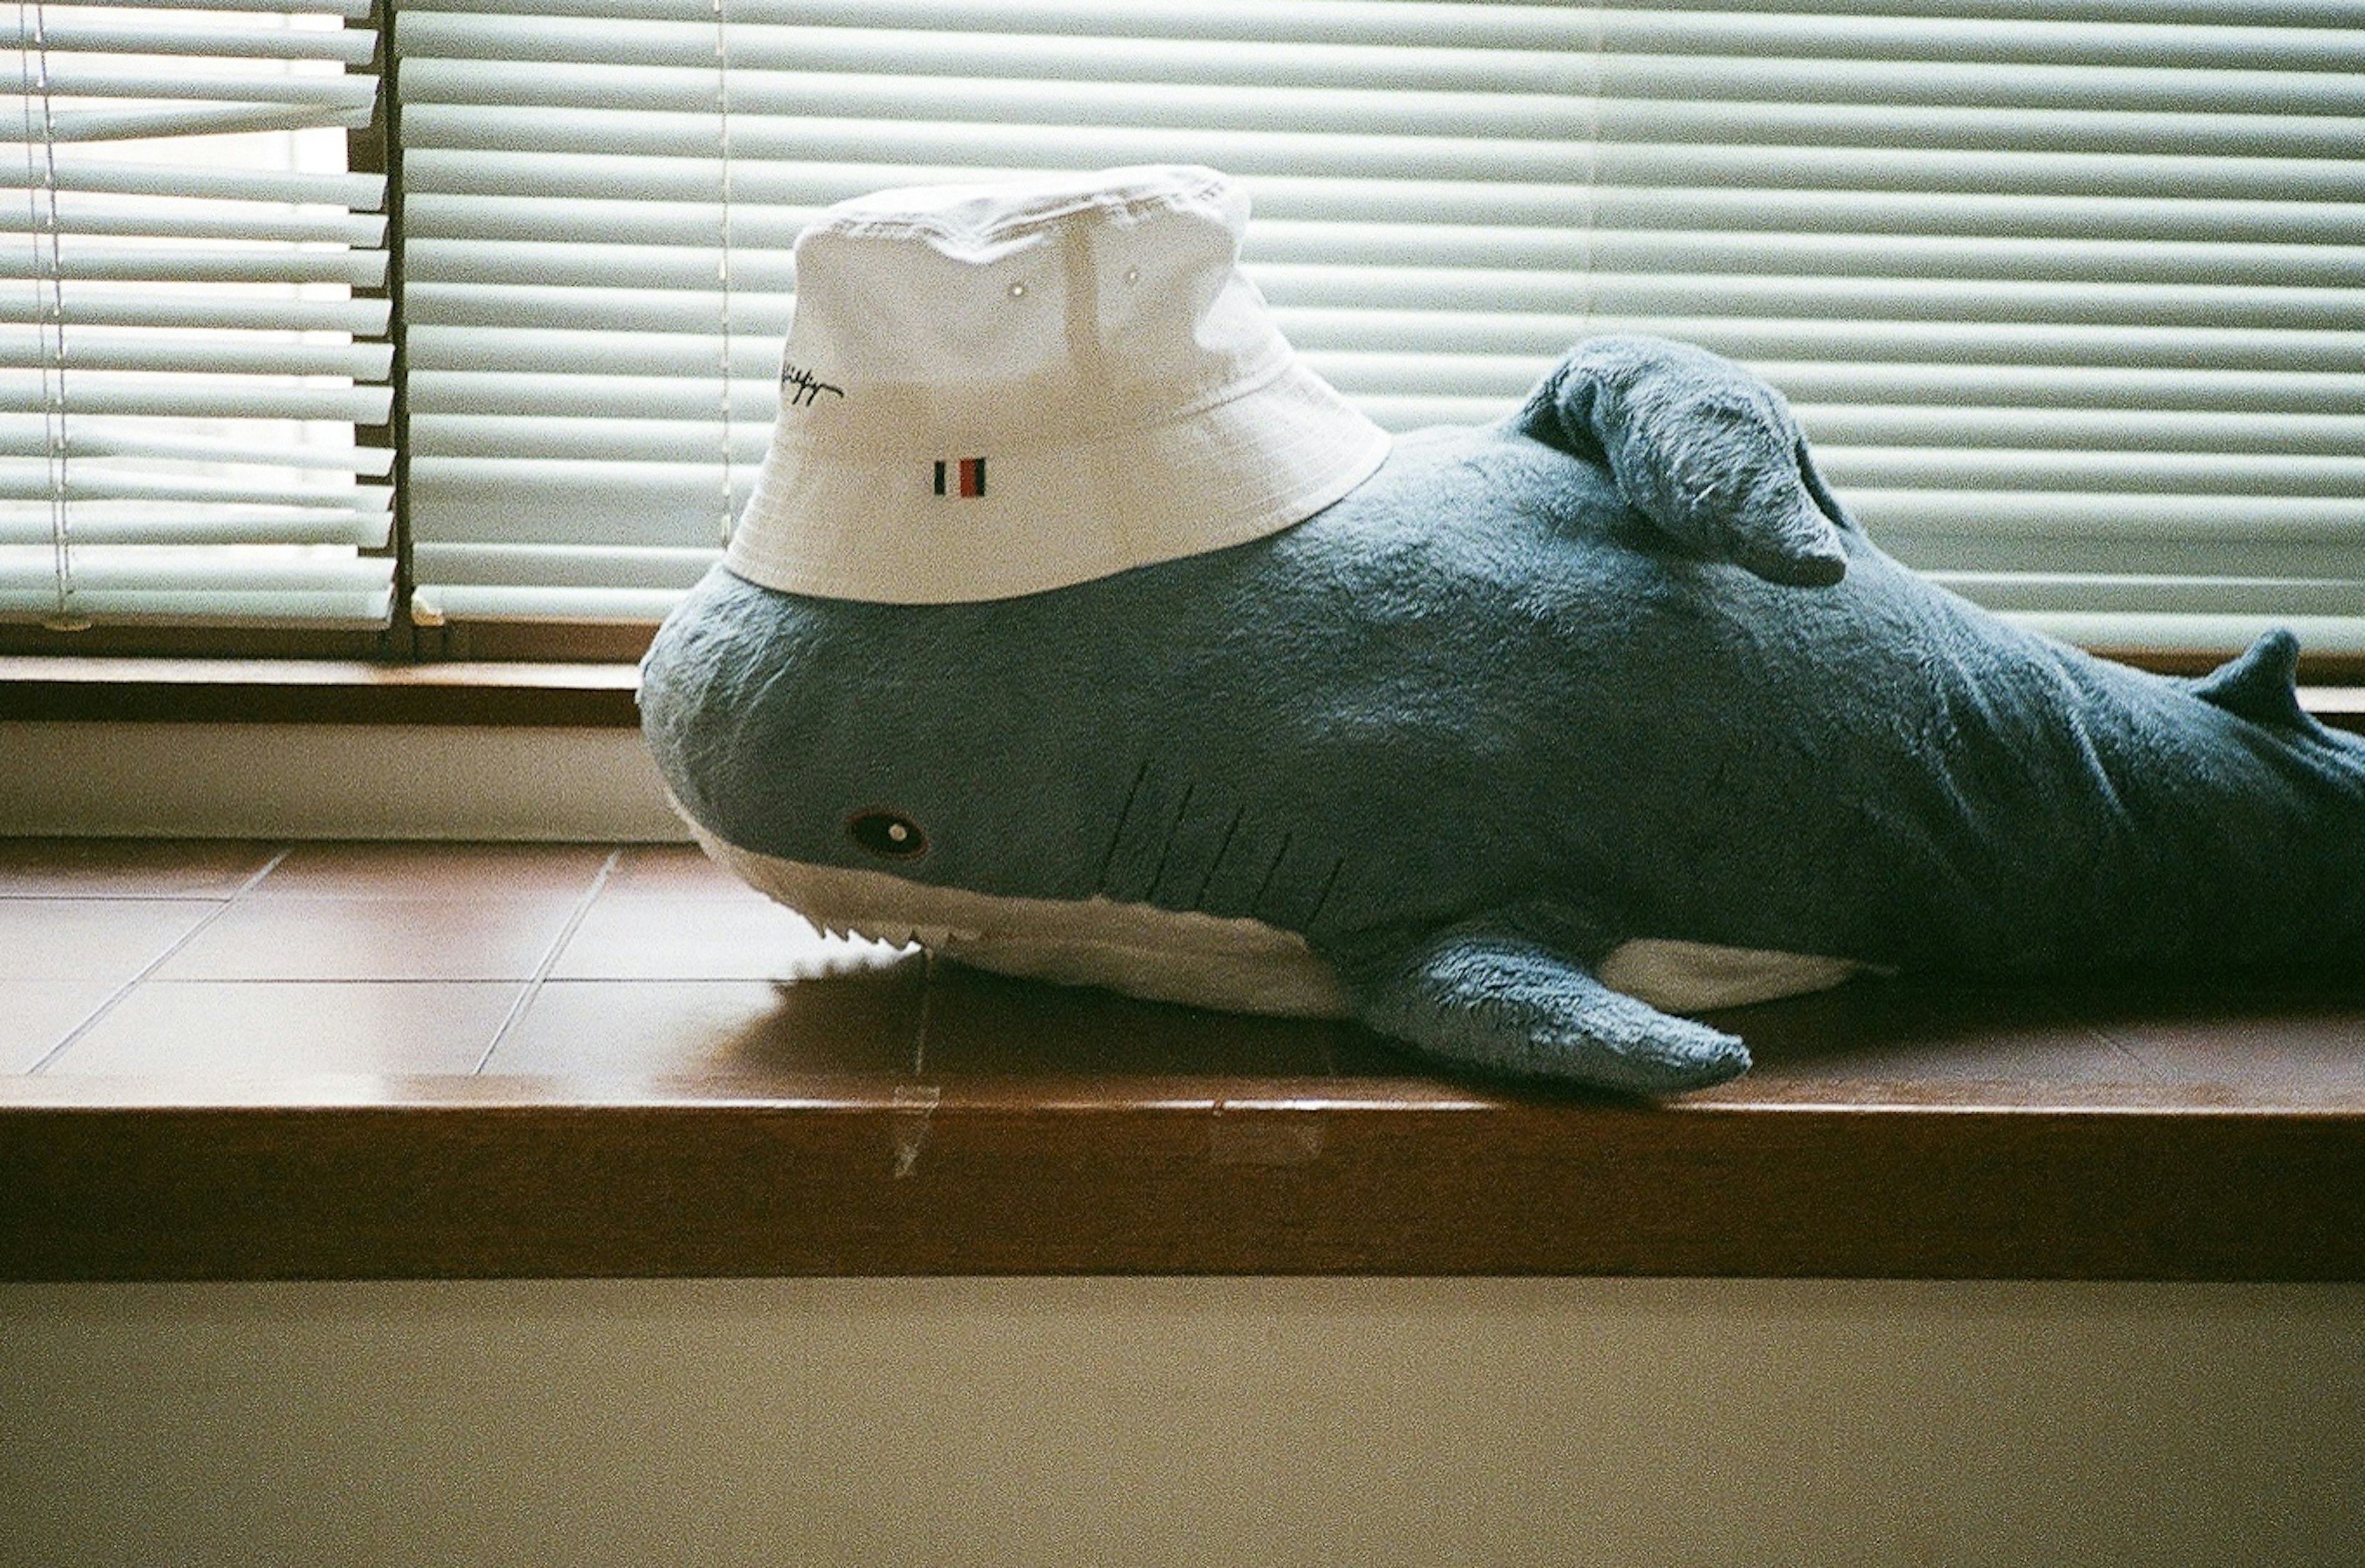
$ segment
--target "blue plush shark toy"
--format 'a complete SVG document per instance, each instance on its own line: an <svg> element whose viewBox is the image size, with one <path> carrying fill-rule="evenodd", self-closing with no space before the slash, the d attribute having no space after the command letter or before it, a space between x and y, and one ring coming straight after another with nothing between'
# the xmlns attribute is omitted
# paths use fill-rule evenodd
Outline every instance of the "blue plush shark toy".
<svg viewBox="0 0 2365 1568"><path fill-rule="evenodd" d="M1228 1009L1346 1016L1454 1064L1654 1094L1708 1084L1748 1062L1740 1040L1676 1014L1825 986L1865 968L2016 976L2141 969L2180 974L2365 956L2365 747L2303 713L2292 689L2295 644L2276 633L2196 683L2156 678L2015 629L1900 567L1856 528L1821 480L1783 399L1751 375L1694 349L1635 338L1582 344L1502 424L1399 437L1296 491L1325 501L1238 540L1180 533L1133 543L1115 566L1073 537L1046 546L1051 581L994 577L1048 525L1008 430L915 428L882 453L818 423L859 410L858 332L791 334L791 392L771 465L727 561L667 622L647 655L641 699L648 740L680 808L713 855L817 922L1017 973ZM1163 258L1136 177L1089 186L1054 222L1035 189L1002 202L926 192L893 210L930 215L899 230L874 203L840 225L864 245L905 243L991 274L978 299L1023 301L1039 286L1076 336L1106 343L1128 269ZM1006 484L1015 517L981 520L993 559L958 566L970 595L932 579L968 519ZM877 498L841 521L814 497L832 454L856 453ZM1183 442L1151 491L1213 462L1227 494L1242 482L1221 441ZM828 246L800 250L800 322L824 307ZM1115 469L1055 429L1051 447L1104 489ZM919 353L895 360L887 392L909 422ZM1061 253L1060 223L1087 230L1085 265ZM1014 297L1004 280L1013 253L1040 267ZM1361 428L1342 419L1316 445L1355 444Z"/></svg>

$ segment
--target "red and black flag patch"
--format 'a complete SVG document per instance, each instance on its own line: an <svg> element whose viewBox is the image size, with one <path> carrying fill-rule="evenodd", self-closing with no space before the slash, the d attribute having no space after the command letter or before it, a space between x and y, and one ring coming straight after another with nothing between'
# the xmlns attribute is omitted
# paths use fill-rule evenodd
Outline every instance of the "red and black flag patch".
<svg viewBox="0 0 2365 1568"><path fill-rule="evenodd" d="M982 498L986 492L986 461L982 456L955 460L936 460L934 465L934 492L936 496L967 498Z"/></svg>

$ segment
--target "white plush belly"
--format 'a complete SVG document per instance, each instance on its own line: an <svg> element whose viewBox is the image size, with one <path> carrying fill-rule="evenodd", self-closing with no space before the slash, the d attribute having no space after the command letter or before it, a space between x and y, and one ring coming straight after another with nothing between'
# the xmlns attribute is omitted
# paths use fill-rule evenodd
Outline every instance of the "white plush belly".
<svg viewBox="0 0 2365 1568"><path fill-rule="evenodd" d="M1226 918L1105 900L1064 901L1003 897L923 884L880 872L801 863L749 852L717 839L692 825L709 854L737 877L827 930L901 944L913 942L979 968L1025 977L1104 987L1138 996L1239 1012L1318 1017L1348 1017L1352 1010L1333 974L1298 935L1244 918ZM1856 974L1862 966L1845 960L1642 938L1619 946L1598 967L1602 982L1653 1006L1686 1013L1821 990Z"/></svg>

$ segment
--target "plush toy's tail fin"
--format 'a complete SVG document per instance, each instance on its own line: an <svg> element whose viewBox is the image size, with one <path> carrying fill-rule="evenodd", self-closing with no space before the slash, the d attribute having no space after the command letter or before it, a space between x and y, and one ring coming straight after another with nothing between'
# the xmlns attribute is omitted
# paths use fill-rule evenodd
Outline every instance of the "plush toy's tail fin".
<svg viewBox="0 0 2365 1568"><path fill-rule="evenodd" d="M2206 702L2267 728L2295 729L2312 734L2324 734L2323 728L2301 706L2294 689L2299 642L2289 631L2278 629L2260 635L2247 651L2193 684L2193 693Z"/></svg>

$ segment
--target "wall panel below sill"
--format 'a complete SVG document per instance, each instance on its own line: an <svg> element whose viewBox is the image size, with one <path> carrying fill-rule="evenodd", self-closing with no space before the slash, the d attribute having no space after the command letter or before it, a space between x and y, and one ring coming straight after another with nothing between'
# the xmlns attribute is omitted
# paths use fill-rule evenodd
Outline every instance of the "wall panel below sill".
<svg viewBox="0 0 2365 1568"><path fill-rule="evenodd" d="M673 842L686 839L637 730L613 726L0 721L0 833L21 835L146 835L184 837L455 839L572 842Z"/></svg>

